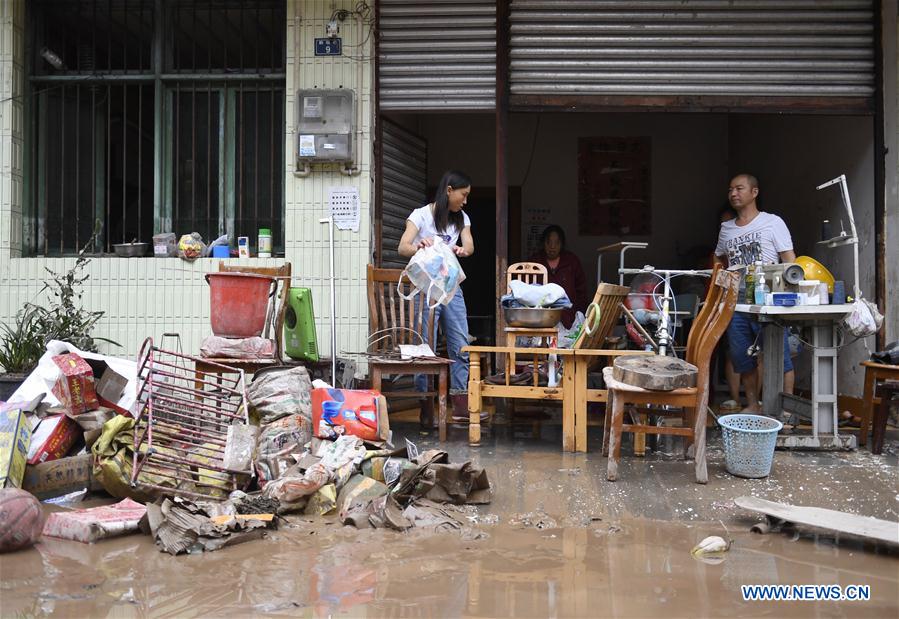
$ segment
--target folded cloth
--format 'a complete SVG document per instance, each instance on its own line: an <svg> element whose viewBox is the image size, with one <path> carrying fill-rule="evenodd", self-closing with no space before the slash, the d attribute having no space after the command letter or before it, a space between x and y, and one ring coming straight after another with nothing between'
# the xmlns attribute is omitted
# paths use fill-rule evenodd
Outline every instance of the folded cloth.
<svg viewBox="0 0 899 619"><path fill-rule="evenodd" d="M533 308L533 306L529 306L522 303L514 297L511 293L500 298L502 307L511 309L518 308ZM540 307L539 309L554 309L556 308L567 309L573 306L567 296L554 302L550 305Z"/></svg>
<svg viewBox="0 0 899 619"><path fill-rule="evenodd" d="M571 303L563 287L553 283L544 285L528 284L518 280L513 280L510 284L511 293L502 297L503 307L530 307L553 308L571 308ZM507 305L507 299L509 303L515 302L519 305Z"/></svg>

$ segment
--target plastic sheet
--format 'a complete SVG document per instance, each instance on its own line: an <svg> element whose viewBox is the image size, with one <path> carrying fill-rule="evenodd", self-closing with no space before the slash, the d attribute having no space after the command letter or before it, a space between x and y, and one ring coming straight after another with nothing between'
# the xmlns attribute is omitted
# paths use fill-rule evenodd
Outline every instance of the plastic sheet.
<svg viewBox="0 0 899 619"><path fill-rule="evenodd" d="M227 429L226 444L223 459L223 467L228 470L250 473L256 446L256 441L259 431L258 427L245 424L234 424Z"/></svg>

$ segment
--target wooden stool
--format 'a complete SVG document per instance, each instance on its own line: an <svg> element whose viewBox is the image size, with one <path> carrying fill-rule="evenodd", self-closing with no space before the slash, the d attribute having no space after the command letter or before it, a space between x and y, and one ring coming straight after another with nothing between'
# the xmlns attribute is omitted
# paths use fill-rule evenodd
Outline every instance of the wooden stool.
<svg viewBox="0 0 899 619"><path fill-rule="evenodd" d="M887 380L892 381L899 381L899 365L883 364L871 361L865 361L860 364L865 370L863 404L858 445L865 446L870 428L874 410L876 386L879 382ZM886 417L882 422L886 424Z"/></svg>

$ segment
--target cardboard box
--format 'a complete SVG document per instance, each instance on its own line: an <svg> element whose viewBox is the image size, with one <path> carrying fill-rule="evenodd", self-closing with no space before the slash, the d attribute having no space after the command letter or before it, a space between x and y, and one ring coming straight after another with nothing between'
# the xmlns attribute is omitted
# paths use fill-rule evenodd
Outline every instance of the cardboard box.
<svg viewBox="0 0 899 619"><path fill-rule="evenodd" d="M52 360L59 369L60 374L52 389L53 394L73 415L95 409L100 405L97 398L93 371L88 363L81 357L73 352L68 354L53 356Z"/></svg>
<svg viewBox="0 0 899 619"><path fill-rule="evenodd" d="M65 457L83 433L79 425L69 417L64 414L43 418L32 433L31 445L28 451L28 464L37 464Z"/></svg>
<svg viewBox="0 0 899 619"><path fill-rule="evenodd" d="M76 456L67 457L34 465L26 465L22 488L41 500L60 496L87 488L92 491L103 489L102 485L93 476L92 469L93 465L92 454L87 453Z"/></svg>
<svg viewBox="0 0 899 619"><path fill-rule="evenodd" d="M95 389L98 401L102 406L116 410L119 414L129 414L129 411L118 405L127 387L129 381L126 377L112 369L105 361L94 359L85 360L91 368L96 382Z"/></svg>
<svg viewBox="0 0 899 619"><path fill-rule="evenodd" d="M21 488L32 434L31 426L25 413L18 409L8 409L0 412L0 488L14 487Z"/></svg>

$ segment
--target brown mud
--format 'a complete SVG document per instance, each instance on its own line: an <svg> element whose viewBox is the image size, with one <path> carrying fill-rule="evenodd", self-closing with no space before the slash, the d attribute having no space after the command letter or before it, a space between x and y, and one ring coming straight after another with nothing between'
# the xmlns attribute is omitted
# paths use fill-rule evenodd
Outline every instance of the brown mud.
<svg viewBox="0 0 899 619"><path fill-rule="evenodd" d="M449 442L452 461L470 458L488 467L496 498L490 506L465 508L476 535L353 529L328 518L295 516L261 540L205 554L172 557L159 551L148 536L134 535L91 545L46 538L30 550L0 556L0 616L151 617L231 616L352 617L547 617L848 616L899 617L899 550L850 537L806 530L759 535L748 532L758 517L735 508L732 498L745 494L800 504L812 504L896 520L897 496L895 444L885 458L867 454L777 454L770 479L746 480L727 476L713 442L708 486L693 484L691 465L660 450L640 460L623 452L621 482L605 482L605 459L596 454L559 454L557 443L505 437L472 450L459 441ZM869 585L872 597L867 601L744 602L740 584ZM710 534L734 540L721 560L701 561L690 555L691 547Z"/></svg>

